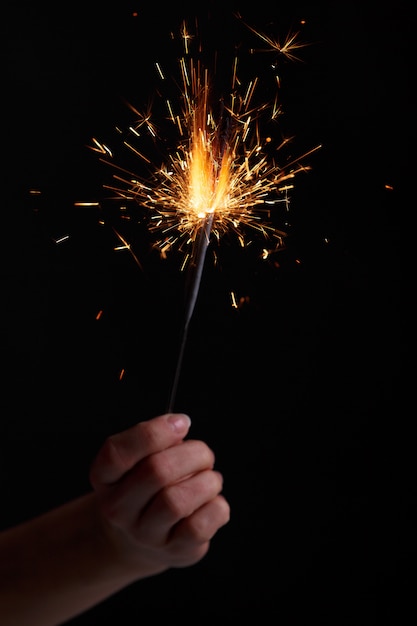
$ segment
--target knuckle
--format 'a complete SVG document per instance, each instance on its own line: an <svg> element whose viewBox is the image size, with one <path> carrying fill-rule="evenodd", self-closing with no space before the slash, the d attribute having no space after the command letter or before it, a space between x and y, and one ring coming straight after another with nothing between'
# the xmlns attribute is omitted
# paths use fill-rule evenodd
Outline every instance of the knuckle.
<svg viewBox="0 0 417 626"><path fill-rule="evenodd" d="M209 510L209 514L195 516L190 527L190 533L193 537L195 541L210 541L219 528L225 525L230 519L230 508L228 502L219 494L211 503Z"/></svg>
<svg viewBox="0 0 417 626"><path fill-rule="evenodd" d="M186 516L191 512L189 500L189 495L183 487L179 486L173 486L173 487L165 489L161 492L161 498L164 508L169 512L171 520L172 519L178 520Z"/></svg>
<svg viewBox="0 0 417 626"><path fill-rule="evenodd" d="M152 481L156 486L161 487L165 486L168 483L175 472L175 467L168 454L158 454L147 457L143 462L146 475L152 476Z"/></svg>
<svg viewBox="0 0 417 626"><path fill-rule="evenodd" d="M220 493L223 487L223 475L216 471L214 471L211 473L213 489L216 493Z"/></svg>
<svg viewBox="0 0 417 626"><path fill-rule="evenodd" d="M126 451L120 443L118 435L112 435L105 440L102 450L102 457L105 463L112 467L116 467L122 472L126 471L130 466L129 456Z"/></svg>
<svg viewBox="0 0 417 626"><path fill-rule="evenodd" d="M195 492L196 497L200 496L201 499L204 496L206 502L208 502L221 492L223 484L223 479L221 474L213 470L205 470L198 475L198 482L195 487L196 493Z"/></svg>
<svg viewBox="0 0 417 626"><path fill-rule="evenodd" d="M211 538L212 534L211 529L211 521L205 516L196 516L189 528L190 534L195 542L199 542L206 541Z"/></svg>
<svg viewBox="0 0 417 626"><path fill-rule="evenodd" d="M217 504L219 513L218 518L219 516L219 526L227 524L230 520L231 510L230 505L226 499L222 496L220 494L217 498Z"/></svg>
<svg viewBox="0 0 417 626"><path fill-rule="evenodd" d="M189 441L189 445L192 446L194 456L199 460L201 464L207 467L213 467L215 462L215 457L213 451L209 448L207 444L202 441L198 440L192 440L194 441Z"/></svg>
<svg viewBox="0 0 417 626"><path fill-rule="evenodd" d="M153 421L146 421L140 422L137 426L137 437L141 442L144 449L149 450L157 448L160 437Z"/></svg>
<svg viewBox="0 0 417 626"><path fill-rule="evenodd" d="M115 453L113 444L108 437L102 445L91 466L89 472L89 480L94 488L101 486L103 482L106 482L105 477L105 468L113 467L115 462Z"/></svg>

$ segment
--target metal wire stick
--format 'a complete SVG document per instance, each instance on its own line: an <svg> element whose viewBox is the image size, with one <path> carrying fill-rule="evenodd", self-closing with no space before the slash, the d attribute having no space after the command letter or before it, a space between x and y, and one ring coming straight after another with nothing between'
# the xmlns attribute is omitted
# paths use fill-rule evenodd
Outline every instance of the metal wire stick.
<svg viewBox="0 0 417 626"><path fill-rule="evenodd" d="M185 309L184 324L182 329L180 346L177 361L175 373L167 408L167 412L172 412L174 408L174 404L179 381L188 333L189 326L195 306L200 286L202 274L206 253L209 243L214 213L210 213L205 219L200 231L194 257L190 268L191 272L189 285L188 289Z"/></svg>

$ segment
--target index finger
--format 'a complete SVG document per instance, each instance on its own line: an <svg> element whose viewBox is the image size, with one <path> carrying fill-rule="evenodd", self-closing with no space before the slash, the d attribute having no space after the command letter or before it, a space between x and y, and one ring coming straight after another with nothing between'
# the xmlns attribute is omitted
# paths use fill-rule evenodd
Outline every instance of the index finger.
<svg viewBox="0 0 417 626"><path fill-rule="evenodd" d="M168 448L182 440L188 432L191 422L190 418L184 414L177 413L173 414L165 414L146 421L141 422L126 430L108 437L96 456L91 466L89 476L91 485L95 488L115 483L139 462L148 456Z"/></svg>

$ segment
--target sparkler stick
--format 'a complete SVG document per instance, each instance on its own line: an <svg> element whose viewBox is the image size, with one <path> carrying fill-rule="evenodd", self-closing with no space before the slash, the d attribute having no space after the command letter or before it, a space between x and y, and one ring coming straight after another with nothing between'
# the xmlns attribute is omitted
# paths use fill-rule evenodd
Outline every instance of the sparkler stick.
<svg viewBox="0 0 417 626"><path fill-rule="evenodd" d="M185 348L187 340L189 326L193 313L200 286L202 274L212 226L214 213L210 213L205 219L198 238L195 259L190 266L191 274L190 286L185 308L184 320L178 357L175 372L174 379L170 394L167 410L169 412L173 411L175 399L179 381Z"/></svg>

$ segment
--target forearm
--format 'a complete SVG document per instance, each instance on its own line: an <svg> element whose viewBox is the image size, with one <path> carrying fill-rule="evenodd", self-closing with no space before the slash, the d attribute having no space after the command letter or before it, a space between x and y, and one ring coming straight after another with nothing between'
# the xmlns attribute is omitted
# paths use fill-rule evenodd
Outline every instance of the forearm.
<svg viewBox="0 0 417 626"><path fill-rule="evenodd" d="M94 494L89 494L35 519L0 534L0 623L4 626L56 626L90 608L140 577L137 572L121 563L106 536L97 509Z"/></svg>

